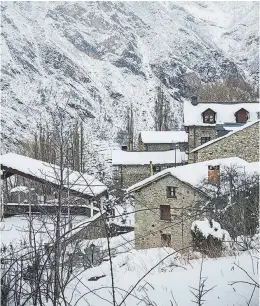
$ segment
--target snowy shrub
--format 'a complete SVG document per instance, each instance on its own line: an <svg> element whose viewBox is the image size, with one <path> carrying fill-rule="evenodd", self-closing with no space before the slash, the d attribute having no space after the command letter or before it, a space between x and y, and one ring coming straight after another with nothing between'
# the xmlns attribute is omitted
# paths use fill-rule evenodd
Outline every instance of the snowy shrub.
<svg viewBox="0 0 260 306"><path fill-rule="evenodd" d="M229 234L226 230L221 229L221 225L213 220L209 220L206 218L202 221L197 220L193 222L191 228L193 247L194 251L198 251L203 253L211 257L217 257L221 256L223 251L226 247L231 238Z"/></svg>

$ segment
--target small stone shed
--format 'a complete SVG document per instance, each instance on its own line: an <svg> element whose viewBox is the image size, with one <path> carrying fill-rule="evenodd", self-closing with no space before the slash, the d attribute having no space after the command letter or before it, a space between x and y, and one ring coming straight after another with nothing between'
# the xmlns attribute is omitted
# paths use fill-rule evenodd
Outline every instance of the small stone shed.
<svg viewBox="0 0 260 306"><path fill-rule="evenodd" d="M115 184L120 188L124 189L129 187L134 184L146 178L167 168L172 167L183 165L187 163L187 154L179 150L164 151L152 152L142 151L144 152L133 152L118 150L114 150L112 153L113 179Z"/></svg>
<svg viewBox="0 0 260 306"><path fill-rule="evenodd" d="M136 184L127 189L127 193L133 193L135 200L135 245L137 249L142 249L166 246L170 246L176 250L184 249L184 251L190 248L192 239L191 234L191 226L193 221L202 217L198 208L199 204L204 205L210 200L209 196L199 187L202 181L207 180L212 183L215 183L223 168L228 166L237 165L245 167L251 164L239 158L235 158L218 159L167 169Z"/></svg>

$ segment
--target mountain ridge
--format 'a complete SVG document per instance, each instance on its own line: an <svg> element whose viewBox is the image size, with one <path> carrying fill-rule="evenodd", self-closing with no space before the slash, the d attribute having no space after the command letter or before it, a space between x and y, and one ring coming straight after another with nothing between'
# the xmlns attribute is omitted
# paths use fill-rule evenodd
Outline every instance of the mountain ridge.
<svg viewBox="0 0 260 306"><path fill-rule="evenodd" d="M48 119L49 110L54 108L54 104L64 105L64 101L70 96L69 111L72 117L84 118L86 129L95 140L107 142L107 146L121 144L124 134L128 107L133 106L136 130L154 129L154 102L156 94L156 87L161 85L170 103L170 112L172 117L171 128L182 128L182 105L184 100L188 99L194 78L203 83L219 81L229 78L238 78L256 86L258 81L258 63L257 50L259 42L258 23L259 4L254 2L237 4L212 2L96 2L18 3L1 3L2 17L2 109L1 127L3 149L14 148L23 140L31 136L39 121Z"/></svg>

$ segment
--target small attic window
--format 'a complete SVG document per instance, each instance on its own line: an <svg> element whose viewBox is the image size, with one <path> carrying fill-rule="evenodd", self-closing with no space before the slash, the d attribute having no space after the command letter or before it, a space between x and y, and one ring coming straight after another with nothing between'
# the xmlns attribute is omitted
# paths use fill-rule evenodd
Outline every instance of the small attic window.
<svg viewBox="0 0 260 306"><path fill-rule="evenodd" d="M249 117L249 115L248 111L243 108L239 110L235 113L236 121L238 123L246 123Z"/></svg>
<svg viewBox="0 0 260 306"><path fill-rule="evenodd" d="M211 124L216 123L215 116L216 118L216 113L212 110L210 109L208 109L202 113L203 119L203 123L209 123Z"/></svg>

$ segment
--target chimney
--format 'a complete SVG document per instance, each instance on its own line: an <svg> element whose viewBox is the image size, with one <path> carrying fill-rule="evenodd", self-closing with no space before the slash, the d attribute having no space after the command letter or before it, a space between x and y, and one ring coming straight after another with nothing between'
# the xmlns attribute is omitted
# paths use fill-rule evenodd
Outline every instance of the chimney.
<svg viewBox="0 0 260 306"><path fill-rule="evenodd" d="M208 168L208 183L211 184L218 184L220 179L220 167L219 165L215 166L213 166L209 165Z"/></svg>
<svg viewBox="0 0 260 306"><path fill-rule="evenodd" d="M195 106L196 105L198 104L198 97L196 96L191 96L191 104Z"/></svg>
<svg viewBox="0 0 260 306"><path fill-rule="evenodd" d="M150 176L154 175L153 174L153 165L151 160L150 162Z"/></svg>
<svg viewBox="0 0 260 306"><path fill-rule="evenodd" d="M127 151L127 145L122 145L121 147L122 151Z"/></svg>

